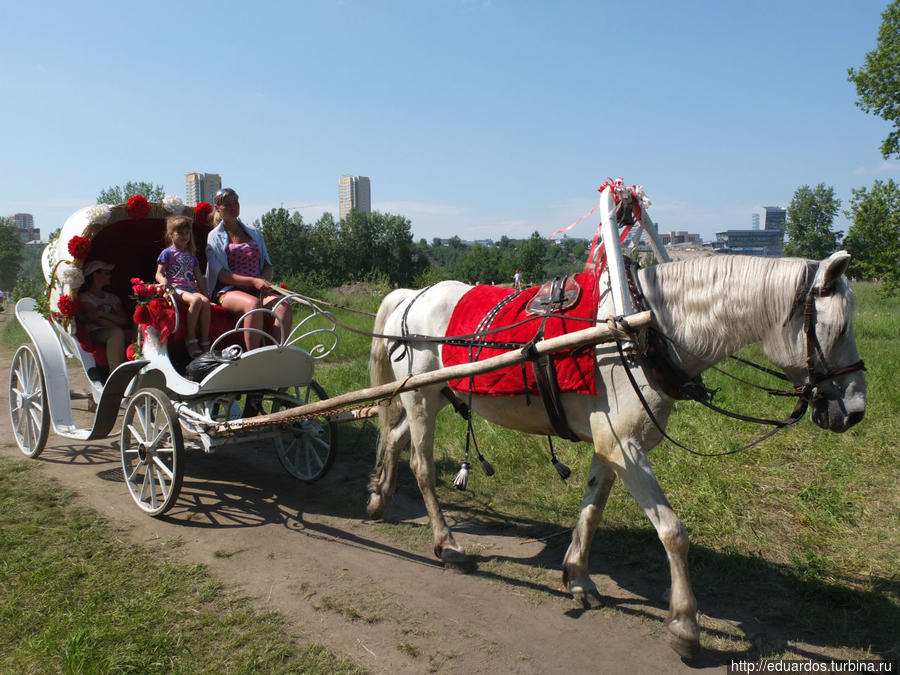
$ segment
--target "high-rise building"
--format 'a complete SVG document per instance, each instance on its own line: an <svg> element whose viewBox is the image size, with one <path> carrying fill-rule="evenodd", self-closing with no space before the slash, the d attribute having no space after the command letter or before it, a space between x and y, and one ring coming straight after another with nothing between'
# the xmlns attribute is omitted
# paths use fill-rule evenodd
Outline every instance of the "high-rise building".
<svg viewBox="0 0 900 675"><path fill-rule="evenodd" d="M370 182L369 177L359 176L353 176L345 174L339 180L339 218L342 220L348 215L351 209L355 209L365 213L371 212Z"/></svg>
<svg viewBox="0 0 900 675"><path fill-rule="evenodd" d="M25 242L40 240L40 229L34 227L34 218L32 214L26 213L17 213L8 216L9 220L13 223L16 235L20 241Z"/></svg>
<svg viewBox="0 0 900 675"><path fill-rule="evenodd" d="M764 230L776 230L783 231L786 220L786 209L775 206L764 206L765 213Z"/></svg>
<svg viewBox="0 0 900 675"><path fill-rule="evenodd" d="M194 206L203 201L212 204L216 193L222 186L221 178L219 174L206 173L197 173L196 172L186 174L186 204L189 206Z"/></svg>

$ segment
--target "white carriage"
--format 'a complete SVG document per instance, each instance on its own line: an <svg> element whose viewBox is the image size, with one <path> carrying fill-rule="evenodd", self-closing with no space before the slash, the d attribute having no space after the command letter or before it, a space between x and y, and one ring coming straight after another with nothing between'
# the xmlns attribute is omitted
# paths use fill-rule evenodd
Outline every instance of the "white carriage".
<svg viewBox="0 0 900 675"><path fill-rule="evenodd" d="M262 310L270 329L257 350L242 351L243 319L213 306L212 352L223 356L198 382L185 376L190 359L184 347L176 299L167 295L170 332L151 323L138 325L139 338L128 359L111 372L103 369L104 351L95 349L77 323L77 296L85 263L98 258L115 264L111 288L128 306L132 277L153 281L157 256L164 247L165 217L177 213L194 217L194 235L202 268L205 264L202 247L209 229L209 205L185 206L178 198L168 197L159 203L139 199L113 206L99 205L79 210L66 221L57 238L48 245L41 260L48 290L42 299L25 298L16 303L15 315L32 341L18 348L11 366L9 392L11 421L17 444L26 456L37 457L45 447L51 424L55 434L82 442L108 436L122 412L119 449L125 481L136 504L149 515L160 516L174 504L181 487L185 461L185 441L209 453L225 445L272 447L286 471L306 483L320 479L332 466L337 450L337 424L323 414L299 416L269 424L253 424L252 419L328 398L323 388L313 378L315 362L333 352L338 340L330 315L305 298L285 291L281 302L294 304L294 328L287 333L272 310ZM88 379L94 416L91 426L78 426L72 404L75 394L69 380L70 361L79 363Z"/></svg>

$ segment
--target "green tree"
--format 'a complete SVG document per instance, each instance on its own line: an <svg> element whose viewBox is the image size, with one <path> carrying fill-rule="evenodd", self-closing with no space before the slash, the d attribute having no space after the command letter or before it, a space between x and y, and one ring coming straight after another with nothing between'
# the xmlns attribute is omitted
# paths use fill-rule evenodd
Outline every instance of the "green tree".
<svg viewBox="0 0 900 675"><path fill-rule="evenodd" d="M284 208L274 208L262 216L259 227L263 234L273 267L273 279L279 281L295 275L302 275L308 271L311 260L309 254L309 229L303 222L302 216L298 211L291 214Z"/></svg>
<svg viewBox="0 0 900 675"><path fill-rule="evenodd" d="M849 211L845 214L853 221L842 244L853 256L849 273L869 279L877 278L882 281L884 291L888 294L896 293L900 288L900 187L890 178L886 183L876 180L871 189L861 188L853 191Z"/></svg>
<svg viewBox="0 0 900 675"><path fill-rule="evenodd" d="M894 156L900 157L900 0L893 0L882 13L882 22L878 35L876 48L866 54L864 67L859 70L848 69L848 79L855 84L858 97L856 105L865 112L874 114L893 124L893 129L882 143L880 150L885 159Z"/></svg>
<svg viewBox="0 0 900 675"><path fill-rule="evenodd" d="M341 256L346 264L347 279L362 280L374 274L386 277L389 281L408 286L428 264L427 258L416 253L409 220L402 216L376 212L366 213L353 209L340 224Z"/></svg>
<svg viewBox="0 0 900 675"><path fill-rule="evenodd" d="M154 185L151 183L143 181L129 181L123 186L113 186L101 191L97 198L97 203L118 204L125 202L131 197L137 195L142 195L149 201L161 201L165 195L165 191L162 185Z"/></svg>
<svg viewBox="0 0 900 675"><path fill-rule="evenodd" d="M464 252L457 260L453 269L453 276L458 279L470 283L478 282L490 284L501 281L499 267L500 257L499 250L494 247L488 247L479 243L475 243Z"/></svg>
<svg viewBox="0 0 900 675"><path fill-rule="evenodd" d="M15 286L21 265L23 244L17 236L14 224L9 219L0 217L0 289L9 290Z"/></svg>
<svg viewBox="0 0 900 675"><path fill-rule="evenodd" d="M788 240L784 246L784 255L821 259L828 256L837 249L838 235L832 228L834 219L839 211L841 202L835 198L833 188L820 183L814 190L805 184L797 189L787 210L785 226L785 235Z"/></svg>
<svg viewBox="0 0 900 675"><path fill-rule="evenodd" d="M310 270L307 270L307 274L317 274L325 284L333 286L341 283L347 279L346 268L346 262L343 258L339 227L331 213L325 212L311 229L309 237L310 243L309 260Z"/></svg>
<svg viewBox="0 0 900 675"><path fill-rule="evenodd" d="M546 244L545 240L539 233L535 231L528 240L523 243L519 249L518 266L526 284L537 284L541 283L545 280L544 263L546 252Z"/></svg>

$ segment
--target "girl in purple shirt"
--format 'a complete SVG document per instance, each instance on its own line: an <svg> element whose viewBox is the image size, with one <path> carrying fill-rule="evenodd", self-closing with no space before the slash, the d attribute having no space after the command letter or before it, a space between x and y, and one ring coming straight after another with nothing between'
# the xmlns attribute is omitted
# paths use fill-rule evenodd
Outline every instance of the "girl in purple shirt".
<svg viewBox="0 0 900 675"><path fill-rule="evenodd" d="M200 270L192 233L192 220L184 216L174 216L167 219L166 228L166 241L171 245L162 251L157 261L156 281L170 287L187 303L187 312L185 345L189 354L193 359L209 350L210 306L205 280ZM198 323L200 336L199 342L197 337Z"/></svg>

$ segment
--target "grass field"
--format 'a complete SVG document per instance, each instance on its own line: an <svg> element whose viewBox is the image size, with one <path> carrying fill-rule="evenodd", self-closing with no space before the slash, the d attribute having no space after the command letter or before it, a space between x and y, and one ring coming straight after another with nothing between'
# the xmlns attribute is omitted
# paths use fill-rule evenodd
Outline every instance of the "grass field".
<svg viewBox="0 0 900 675"><path fill-rule="evenodd" d="M869 369L867 418L845 434L829 434L805 420L751 450L722 458L697 458L665 442L651 454L657 477L690 534L692 577L702 616L703 645L734 642L760 656L803 655L787 643L808 643L830 653L852 657L900 657L900 492L897 488L900 397L896 384L900 361L900 298L884 299L872 285L858 284L855 328L859 350ZM452 490L452 480L464 455L465 425L449 409L439 416L435 455L438 464L439 496L446 506L466 513L498 530L547 541L548 572L556 576L568 541L565 532L577 518L591 450L586 444L555 442L557 453L574 473L564 484L551 467L545 440L475 422L480 447L498 472L487 479L475 465L467 492ZM624 490L615 487L594 545L591 568L604 570L639 594L650 595L649 578L658 584L667 575L665 555L649 522ZM704 452L737 447L760 434L759 428L717 416L695 404L679 403L668 429L673 436ZM349 463L355 478L331 494L335 514L361 515L365 501L365 480L371 464L375 433L372 423L342 426L340 463ZM337 351L317 367L317 378L332 395L369 386L366 371L369 340L343 331ZM707 373L706 384L721 389L716 402L725 407L765 417L786 417L793 403L750 390L718 374ZM0 655L0 671L24 665L54 663L79 645L71 630L54 642L29 641L13 658ZM4 598L0 631L4 643L16 635L36 633L42 611L62 622L67 616L51 596L41 611L23 612ZM361 286L327 292L327 300L373 311L386 290ZM18 466L3 466L6 502L39 499L29 486L29 472ZM246 620L270 638L249 641L303 657L302 651L276 639L277 618L259 614ZM3 556L18 550L25 532L37 532L36 524L15 518L2 522ZM379 531L427 550L430 537L428 528L387 523ZM87 593L83 586L98 587L89 562L71 567L87 572L67 575L61 593ZM97 529L87 514L63 512L64 523L53 525L80 537ZM150 653L172 655L171 648L122 654L113 642L97 656L105 663L127 663ZM251 616L208 579L210 613L225 605L242 618ZM164 586L149 594L198 602L196 592ZM371 329L372 317L336 310L339 320L362 329ZM143 555L105 541L97 544L96 556ZM407 466L401 466L399 491L418 499L418 491ZM96 603L118 606L129 601L126 584ZM237 658L249 664L268 656L236 644ZM774 384L742 366L726 366L747 379ZM528 577L535 569L505 566L505 573ZM40 578L19 594L40 596ZM10 561L0 565L0 583L7 587ZM21 342L10 325L4 337L7 346ZM50 565L60 549L41 551ZM479 561L483 570L498 562L486 557ZM148 636L162 644L173 636ZM757 350L749 349L749 358L762 358ZM0 519L11 517L5 503ZM189 573L203 576L202 569L189 568ZM323 656L313 645L313 659Z"/></svg>

